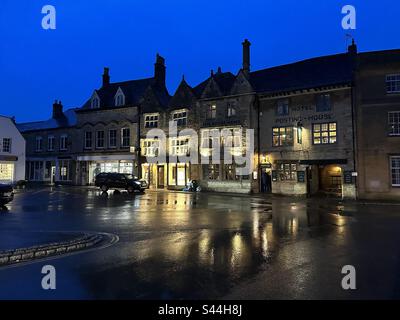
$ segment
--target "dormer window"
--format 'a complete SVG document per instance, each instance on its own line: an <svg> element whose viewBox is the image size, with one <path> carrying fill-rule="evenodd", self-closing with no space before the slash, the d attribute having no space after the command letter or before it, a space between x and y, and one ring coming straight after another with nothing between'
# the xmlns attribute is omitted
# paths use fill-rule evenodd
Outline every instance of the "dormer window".
<svg viewBox="0 0 400 320"><path fill-rule="evenodd" d="M115 106L121 106L125 105L125 97L121 89L122 88L119 88L116 94L114 99L115 101Z"/></svg>
<svg viewBox="0 0 400 320"><path fill-rule="evenodd" d="M91 100L91 108L100 108L100 99L96 92L94 92L94 93Z"/></svg>

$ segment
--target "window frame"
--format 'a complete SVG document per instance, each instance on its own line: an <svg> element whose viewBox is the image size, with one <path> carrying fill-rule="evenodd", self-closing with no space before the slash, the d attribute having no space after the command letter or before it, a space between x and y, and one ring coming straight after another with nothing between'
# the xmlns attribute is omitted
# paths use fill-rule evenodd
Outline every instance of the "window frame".
<svg viewBox="0 0 400 320"><path fill-rule="evenodd" d="M332 122L316 123L311 124L312 129L311 131L312 145L315 146L322 146L338 144L338 125L336 121ZM319 140L320 138L320 143L315 143L315 133L319 133L315 131L315 126L320 126L320 132L319 130L320 135ZM323 143L323 137L322 133L324 132L328 132L328 143ZM322 128L323 124L328 126L328 130L323 132ZM330 129L331 125L331 124L335 124L335 130ZM332 137L336 138L335 142L330 142ZM335 132L335 136L331 135L331 131L333 132L334 131Z"/></svg>
<svg viewBox="0 0 400 320"><path fill-rule="evenodd" d="M400 111L389 111L388 114L388 127L389 133L387 134L391 137L393 137L400 136ZM397 114L397 123L395 122L391 122L390 115L392 114ZM397 129L397 132L398 133L392 132L391 132L392 130L393 129L393 131L396 131L395 129ZM397 128L393 128L392 129L392 125L395 126L397 126Z"/></svg>
<svg viewBox="0 0 400 320"><path fill-rule="evenodd" d="M283 161L277 163L277 169L279 180L279 181L283 182L290 181L297 181L297 174L299 166L298 162L294 161ZM289 170L287 171L285 167L285 166L289 165ZM287 173L289 174L289 178L287 178ZM284 179L281 177L285 177ZM295 168L292 167L295 166Z"/></svg>
<svg viewBox="0 0 400 320"><path fill-rule="evenodd" d="M108 132L108 146L110 149L114 149L117 148L117 129L109 129ZM113 137L114 144L112 146L111 142L112 140L111 133L113 132L115 133L115 137Z"/></svg>
<svg viewBox="0 0 400 320"><path fill-rule="evenodd" d="M43 150L43 137L39 136L36 136L35 142L36 141L35 147L35 151L38 152L44 151ZM40 144L39 142L40 140Z"/></svg>
<svg viewBox="0 0 400 320"><path fill-rule="evenodd" d="M123 127L125 128L121 128L121 148L129 148L131 145L131 131L129 127ZM126 131L128 131L128 136L125 136L124 133ZM126 145L126 138L128 143Z"/></svg>
<svg viewBox="0 0 400 320"><path fill-rule="evenodd" d="M62 134L60 137L60 151L67 151L68 149L68 135L66 134Z"/></svg>
<svg viewBox="0 0 400 320"><path fill-rule="evenodd" d="M158 128L158 126L160 119L160 114L158 113L153 113L151 114L144 114L144 127L147 128L151 129L152 128ZM153 124L152 126L149 124Z"/></svg>
<svg viewBox="0 0 400 320"><path fill-rule="evenodd" d="M1 149L3 153L12 153L12 138L3 138L2 141L2 149ZM8 152L5 148L6 145L8 146ZM5 141L8 141L8 143L6 144Z"/></svg>
<svg viewBox="0 0 400 320"><path fill-rule="evenodd" d="M390 165L390 183L392 188L400 188L400 155L393 155L389 157ZM398 167L394 167L393 164L393 160L395 159L399 161L399 165ZM394 170L398 171L397 172L396 175L398 175L395 179L394 178ZM394 180L396 179L397 180L398 178L398 183L394 183Z"/></svg>
<svg viewBox="0 0 400 320"><path fill-rule="evenodd" d="M291 126L282 126L280 127L273 127L272 130L272 146L275 147L287 147L294 146L294 128ZM281 129L285 129L285 133L284 133L287 138L288 134L289 133L287 133L290 128L291 131L291 137L292 135L291 143L284 143L281 137L282 133L281 134ZM274 139L275 137L279 137L279 143L280 144L276 145ZM278 129L278 135L275 135L275 129Z"/></svg>
<svg viewBox="0 0 400 320"><path fill-rule="evenodd" d="M97 130L96 133L96 139L95 143L96 149L104 149L105 147L105 134L104 130ZM102 142L102 146L99 146L99 133L102 133L103 135L103 137L101 139L103 143Z"/></svg>
<svg viewBox="0 0 400 320"><path fill-rule="evenodd" d="M395 73L397 74L387 74L385 78L386 92L386 94L400 94L400 73ZM395 89L393 90L388 88L391 86ZM388 78L392 77L395 79L390 79Z"/></svg>
<svg viewBox="0 0 400 320"><path fill-rule="evenodd" d="M84 149L87 150L91 150L93 147L93 132L91 131L85 131L84 134ZM90 141L90 146L88 146L87 142ZM90 134L90 140L87 135Z"/></svg>
<svg viewBox="0 0 400 320"><path fill-rule="evenodd" d="M217 115L217 108L216 104L209 104L211 105L207 105L207 109L206 118L208 120L216 119Z"/></svg>
<svg viewBox="0 0 400 320"><path fill-rule="evenodd" d="M49 152L55 151L55 136L53 135L49 135L47 139L47 151L51 151ZM52 141L52 143L49 142ZM51 149L50 147L51 145Z"/></svg>
<svg viewBox="0 0 400 320"><path fill-rule="evenodd" d="M290 104L289 99L278 99L276 103L276 116L281 117L289 116L290 110ZM280 107L285 103L286 108L284 113L281 113L280 111Z"/></svg>
<svg viewBox="0 0 400 320"><path fill-rule="evenodd" d="M180 109L182 110L177 110L173 111L171 115L172 121L175 121L178 127L179 126L185 126L187 125L188 115L188 110L186 109Z"/></svg>
<svg viewBox="0 0 400 320"><path fill-rule="evenodd" d="M316 112L320 113L325 112L332 112L333 109L332 96L330 93L322 93L317 95L316 96ZM325 99L327 97L329 97L329 107L327 110L324 103L324 107L321 111L320 106L321 106L320 101L321 98L324 98L324 102L326 102Z"/></svg>

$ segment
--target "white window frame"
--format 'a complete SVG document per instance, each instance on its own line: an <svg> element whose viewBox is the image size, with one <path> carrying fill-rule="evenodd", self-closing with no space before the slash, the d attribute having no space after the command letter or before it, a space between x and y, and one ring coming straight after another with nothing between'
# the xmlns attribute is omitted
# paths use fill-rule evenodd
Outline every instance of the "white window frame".
<svg viewBox="0 0 400 320"><path fill-rule="evenodd" d="M96 149L104 149L105 147L105 131L103 130L97 130L96 132L95 143ZM103 135L102 134L102 139L99 139L99 134L101 131ZM102 140L102 146L99 146L99 141Z"/></svg>
<svg viewBox="0 0 400 320"><path fill-rule="evenodd" d="M129 148L131 143L131 139L130 134L131 134L129 126L121 129L121 147L124 148ZM128 136L125 135L125 130L128 130ZM128 143L126 143L126 139L125 141L126 138Z"/></svg>
<svg viewBox="0 0 400 320"><path fill-rule="evenodd" d="M390 171L391 183L392 187L400 187L400 155L398 156L391 156L390 159ZM394 167L393 164L393 160L397 160L399 162L399 166ZM394 180L394 176L395 174L395 178ZM393 181L396 180L396 182Z"/></svg>
<svg viewBox="0 0 400 320"><path fill-rule="evenodd" d="M176 122L178 126L185 126L187 125L188 111L187 109L179 109L181 110L176 110L172 112L172 120Z"/></svg>
<svg viewBox="0 0 400 320"><path fill-rule="evenodd" d="M40 152L43 151L43 138L41 136L37 136L36 139L36 152Z"/></svg>
<svg viewBox="0 0 400 320"><path fill-rule="evenodd" d="M93 132L91 131L85 131L84 136L84 149L89 150L93 148ZM90 134L90 139L88 138L88 134ZM88 146L88 142L90 141L90 146Z"/></svg>
<svg viewBox="0 0 400 320"><path fill-rule="evenodd" d="M2 152L5 153L11 153L12 151L12 139L10 138L3 138L2 141ZM7 149L4 147L7 146ZM7 144L6 142L7 140Z"/></svg>
<svg viewBox="0 0 400 320"><path fill-rule="evenodd" d="M54 151L55 147L55 137L54 135L50 135L49 137L48 135L48 139L47 150L50 151Z"/></svg>
<svg viewBox="0 0 400 320"><path fill-rule="evenodd" d="M108 132L108 147L112 149L115 148L117 148L117 129L110 129ZM111 133L114 132L115 134L115 138L114 136L112 140ZM111 143L111 141L114 141L114 144Z"/></svg>
<svg viewBox="0 0 400 320"><path fill-rule="evenodd" d="M64 134L60 136L60 151L66 151L68 148L68 135L66 134Z"/></svg>
<svg viewBox="0 0 400 320"><path fill-rule="evenodd" d="M400 74L389 74L387 75L386 76L386 92L389 94L393 94L400 93Z"/></svg>
<svg viewBox="0 0 400 320"><path fill-rule="evenodd" d="M388 112L388 120L389 132L389 136L400 136L400 111L390 111L392 112Z"/></svg>
<svg viewBox="0 0 400 320"><path fill-rule="evenodd" d="M186 137L169 138L170 146L170 154L174 156L186 156L189 154L190 148L190 137L186 136Z"/></svg>
<svg viewBox="0 0 400 320"><path fill-rule="evenodd" d="M122 88L119 88L114 98L114 103L116 107L125 105L125 96L121 89Z"/></svg>
<svg viewBox="0 0 400 320"><path fill-rule="evenodd" d="M145 114L144 116L144 120L145 128L158 128L158 126L160 115L159 113L153 113L151 114ZM153 124L152 126L149 124Z"/></svg>
<svg viewBox="0 0 400 320"><path fill-rule="evenodd" d="M146 139L142 141L142 156L151 157L153 157L158 156L160 143L159 139Z"/></svg>

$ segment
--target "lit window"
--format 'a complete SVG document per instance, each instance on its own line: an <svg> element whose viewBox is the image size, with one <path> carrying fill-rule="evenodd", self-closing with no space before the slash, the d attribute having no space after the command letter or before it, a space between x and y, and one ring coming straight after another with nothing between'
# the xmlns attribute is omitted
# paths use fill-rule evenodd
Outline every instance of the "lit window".
<svg viewBox="0 0 400 320"><path fill-rule="evenodd" d="M389 112L388 115L389 135L392 136L399 136L400 134L400 111L395 111L397 112Z"/></svg>
<svg viewBox="0 0 400 320"><path fill-rule="evenodd" d="M170 140L170 150L172 155L175 156L184 156L189 155L189 138L183 137L185 138L174 138Z"/></svg>
<svg viewBox="0 0 400 320"><path fill-rule="evenodd" d="M322 123L320 124L313 124L313 144L317 145L326 144L335 144L337 141L337 124L335 123Z"/></svg>
<svg viewBox="0 0 400 320"><path fill-rule="evenodd" d="M207 119L215 119L216 117L216 113L217 109L216 105L209 105L207 111Z"/></svg>
<svg viewBox="0 0 400 320"><path fill-rule="evenodd" d="M178 110L180 111L175 111L172 115L172 120L176 122L178 126L185 126L187 123L187 111L185 110Z"/></svg>
<svg viewBox="0 0 400 320"><path fill-rule="evenodd" d="M208 166L208 179L211 180L218 180L219 178L219 165L213 164L209 165Z"/></svg>
<svg viewBox="0 0 400 320"><path fill-rule="evenodd" d="M59 177L60 181L69 181L70 179L70 161L68 160L60 160L59 165Z"/></svg>
<svg viewBox="0 0 400 320"><path fill-rule="evenodd" d="M125 128L121 129L121 147L123 147L125 148L130 146L130 129L128 128Z"/></svg>
<svg viewBox="0 0 400 320"><path fill-rule="evenodd" d="M289 113L289 101L286 99L282 100L279 100L277 103L277 108L276 112L278 116L287 116Z"/></svg>
<svg viewBox="0 0 400 320"><path fill-rule="evenodd" d="M390 158L391 164L391 170L392 186L395 187L400 187L400 156L394 156Z"/></svg>
<svg viewBox="0 0 400 320"><path fill-rule="evenodd" d="M317 96L316 109L317 112L324 112L331 111L332 108L331 103L331 96L328 94L322 94Z"/></svg>
<svg viewBox="0 0 400 320"><path fill-rule="evenodd" d="M11 153L11 138L3 138L2 148L2 152L7 153Z"/></svg>
<svg viewBox="0 0 400 320"><path fill-rule="evenodd" d="M276 127L274 128L273 129L273 145L274 147L283 146L292 146L293 144L293 128L291 127Z"/></svg>
<svg viewBox="0 0 400 320"><path fill-rule="evenodd" d="M156 128L158 127L159 115L160 114L147 114L149 115L145 115L145 128Z"/></svg>
<svg viewBox="0 0 400 320"><path fill-rule="evenodd" d="M159 148L159 140L153 139L155 140L144 140L142 143L142 154L143 156L152 157L158 156Z"/></svg>
<svg viewBox="0 0 400 320"><path fill-rule="evenodd" d="M285 162L283 163L278 163L278 173L281 181L292 181L296 180L297 170L297 163L291 162Z"/></svg>
<svg viewBox="0 0 400 320"><path fill-rule="evenodd" d="M394 74L392 75L387 75L386 78L386 87L387 93L400 93L400 74Z"/></svg>

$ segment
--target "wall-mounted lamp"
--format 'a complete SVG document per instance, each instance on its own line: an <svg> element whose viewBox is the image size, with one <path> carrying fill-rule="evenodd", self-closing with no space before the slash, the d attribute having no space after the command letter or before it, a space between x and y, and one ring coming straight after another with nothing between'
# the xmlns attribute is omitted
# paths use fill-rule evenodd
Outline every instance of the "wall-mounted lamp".
<svg viewBox="0 0 400 320"><path fill-rule="evenodd" d="M298 144L302 144L302 137L303 129L303 125L301 121L300 120L297 124L297 142Z"/></svg>

